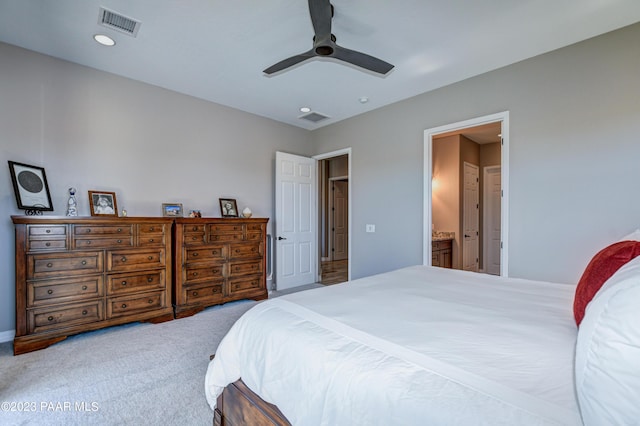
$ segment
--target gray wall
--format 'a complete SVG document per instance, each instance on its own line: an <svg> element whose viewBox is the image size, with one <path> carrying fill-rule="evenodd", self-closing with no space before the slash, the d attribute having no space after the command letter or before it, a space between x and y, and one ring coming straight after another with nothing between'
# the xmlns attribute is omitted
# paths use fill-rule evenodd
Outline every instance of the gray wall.
<svg viewBox="0 0 640 426"><path fill-rule="evenodd" d="M130 216L161 216L161 203L166 202L183 203L184 210L200 209L204 216L220 216L218 197L236 197L240 210L249 205L256 217L273 217L275 151L279 150L301 155L311 155L311 134L307 131L225 107L0 43L0 168L5 168L0 174L0 337L13 330L15 317L14 238L10 215L24 214L17 209L7 162L9 160L45 167L55 210L46 214L65 215L68 187L77 187L80 215L89 215L87 190L115 191L119 209L126 208Z"/></svg>
<svg viewBox="0 0 640 426"><path fill-rule="evenodd" d="M607 244L640 226L640 199L638 195L638 160L640 156L640 56L638 52L640 23L627 28L472 78L315 131L313 135L317 154L352 146L352 273L354 278L422 262L423 133L426 129L503 111L510 111L510 186L509 275L517 277L576 283L591 256ZM365 233L366 223L376 224L376 233Z"/></svg>

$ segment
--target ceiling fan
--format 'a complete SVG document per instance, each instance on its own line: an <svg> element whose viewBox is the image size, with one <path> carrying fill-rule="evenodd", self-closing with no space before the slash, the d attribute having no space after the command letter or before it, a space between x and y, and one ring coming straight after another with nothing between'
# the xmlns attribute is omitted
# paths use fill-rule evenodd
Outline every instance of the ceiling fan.
<svg viewBox="0 0 640 426"><path fill-rule="evenodd" d="M330 4L330 0L308 0L310 14L315 34L313 41L313 48L306 52L283 60L262 71L269 75L283 70L309 59L317 57L329 57L352 64L379 74L386 74L395 66L382 60L360 52L344 48L336 44L336 38L331 32L331 23L333 15L333 5Z"/></svg>

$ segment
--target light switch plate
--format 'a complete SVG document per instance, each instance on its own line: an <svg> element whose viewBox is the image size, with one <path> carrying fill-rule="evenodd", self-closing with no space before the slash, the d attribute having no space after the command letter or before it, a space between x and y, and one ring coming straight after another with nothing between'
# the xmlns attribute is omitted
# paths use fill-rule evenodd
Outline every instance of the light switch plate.
<svg viewBox="0 0 640 426"><path fill-rule="evenodd" d="M375 232L375 225L373 224L366 224L366 231L367 233L371 233Z"/></svg>

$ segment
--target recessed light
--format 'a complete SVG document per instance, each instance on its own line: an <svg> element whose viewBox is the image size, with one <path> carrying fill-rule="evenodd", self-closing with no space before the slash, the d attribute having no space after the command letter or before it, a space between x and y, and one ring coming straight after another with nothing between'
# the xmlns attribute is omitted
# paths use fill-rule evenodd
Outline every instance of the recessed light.
<svg viewBox="0 0 640 426"><path fill-rule="evenodd" d="M365 96L363 96L359 98L359 102L363 104L367 103L369 100L369 98Z"/></svg>
<svg viewBox="0 0 640 426"><path fill-rule="evenodd" d="M301 107L300 110L302 113L307 113L311 111L312 110L308 107Z"/></svg>
<svg viewBox="0 0 640 426"><path fill-rule="evenodd" d="M93 37L96 42L97 42L103 45L108 46L112 46L116 44L114 40L111 38L105 35L101 34L97 34Z"/></svg>

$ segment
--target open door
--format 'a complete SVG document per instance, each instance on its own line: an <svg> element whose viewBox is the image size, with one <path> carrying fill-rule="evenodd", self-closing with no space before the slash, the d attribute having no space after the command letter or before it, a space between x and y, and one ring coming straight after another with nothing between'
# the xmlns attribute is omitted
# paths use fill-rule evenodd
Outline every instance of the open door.
<svg viewBox="0 0 640 426"><path fill-rule="evenodd" d="M276 194L275 230L276 286L278 291L316 282L317 275L317 187L316 182L317 176L315 159L276 151L276 174L275 178Z"/></svg>

